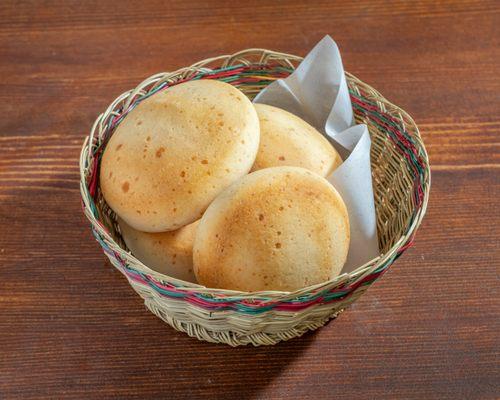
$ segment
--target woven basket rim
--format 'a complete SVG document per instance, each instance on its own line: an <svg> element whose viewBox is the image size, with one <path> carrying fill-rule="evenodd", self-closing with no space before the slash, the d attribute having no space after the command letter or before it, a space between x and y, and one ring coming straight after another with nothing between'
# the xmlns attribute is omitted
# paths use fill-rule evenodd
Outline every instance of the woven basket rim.
<svg viewBox="0 0 500 400"><path fill-rule="evenodd" d="M257 48L249 48L230 55L223 55L201 60L189 66L170 72L157 73L145 79L135 88L123 93L110 103L106 111L98 116L92 127L91 133L85 137L80 154L80 191L85 214L91 223L93 228L98 230L108 241L116 246L116 255L126 261L133 264L134 268L161 282L173 283L179 285L177 289L183 292L193 292L222 298L229 301L233 299L238 300L264 298L274 301L284 301L297 298L313 291L317 291L326 286L339 285L350 279L361 279L387 263L393 261L398 253L408 241L412 239L426 212L429 197L431 178L428 155L423 141L419 140L419 148L424 162L426 179L425 184L427 190L423 190L423 201L405 235L401 236L386 253L374 258L360 266L350 273L344 273L332 279L293 291L261 291L249 292L212 288L174 278L151 269L120 246L105 228L94 216L90 211L90 206L87 201L90 195L86 182L86 172L89 168L90 155L89 151L90 145L94 142L96 130L103 116L113 112L114 106L127 98L129 102L124 105L128 106L135 95L139 94L146 83L163 80L168 76L179 74L188 71L194 71L203 72L212 70L205 65L223 61L221 68L229 66L244 57L255 55L260 55L260 59L255 64L265 64L269 58L283 57L292 69L296 67L288 60L299 62L304 58L291 54ZM419 129L410 115L405 111L392 103L376 90L353 75L346 71L346 77L349 83L368 88L376 97L378 103L382 106L389 106L397 111L406 122L411 125L416 134L420 137Z"/></svg>

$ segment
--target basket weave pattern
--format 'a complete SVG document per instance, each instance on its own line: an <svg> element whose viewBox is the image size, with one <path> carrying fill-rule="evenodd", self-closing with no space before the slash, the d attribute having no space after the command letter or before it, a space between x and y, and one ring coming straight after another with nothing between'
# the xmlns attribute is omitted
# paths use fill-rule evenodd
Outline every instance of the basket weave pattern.
<svg viewBox="0 0 500 400"><path fill-rule="evenodd" d="M193 79L217 79L234 85L251 98L274 80L288 76L302 59L296 56L259 49L250 49L232 55L208 59L170 73L160 73L147 79L134 89L121 94L97 119L82 148L80 163L82 204L85 214L91 223L94 235L113 265L126 276L130 284L144 300L147 308L176 329L203 340L230 344L234 346L251 343L255 345L272 344L301 335L308 330L318 328L353 302L411 245L416 231L425 213L430 185L430 173L427 155L415 123L405 112L385 99L376 91L347 72L347 78L356 121L367 124L372 139L371 160L379 242L382 255L349 274L344 274L330 281L293 292L268 292L248 293L208 288L169 277L149 269L129 253L121 237L115 215L105 202L100 192L98 176L100 158L107 141L118 124L138 103L153 94L170 86Z"/></svg>

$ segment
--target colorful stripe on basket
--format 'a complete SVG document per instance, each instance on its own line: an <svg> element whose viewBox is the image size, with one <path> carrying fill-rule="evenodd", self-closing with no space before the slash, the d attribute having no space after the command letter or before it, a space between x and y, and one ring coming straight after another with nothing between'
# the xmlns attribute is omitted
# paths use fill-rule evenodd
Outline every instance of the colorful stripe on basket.
<svg viewBox="0 0 500 400"><path fill-rule="evenodd" d="M358 288L370 285L384 273L392 263L394 259L390 259L373 273L367 276L354 284L345 286L340 286L331 290L324 291L319 291L293 299L289 301L282 301L278 302L264 297L256 298L249 301L244 298L236 296L227 296L215 297L208 295L193 292L181 287L178 287L171 283L162 282L148 275L129 267L119 254L113 251L103 242L98 233L94 231L97 240L101 245L105 253L113 259L118 261L120 270L132 281L149 287L153 289L162 297L174 298L182 299L200 307L214 311L235 310L244 313L256 314L274 309L278 311L299 311L314 305L320 305L327 304L345 299L352 295Z"/></svg>
<svg viewBox="0 0 500 400"><path fill-rule="evenodd" d="M268 311L273 309L277 311L299 311L314 305L322 305L345 299L353 294L359 287L369 285L384 273L387 269L381 269L353 285L346 287L342 287L326 292L320 292L305 299L278 302L262 299L249 302L242 298L234 297L230 297L226 299L210 297L181 290L170 284L162 283L147 275L126 267L122 267L122 270L130 280L147 286L154 289L161 296L172 298L180 298L192 304L214 311L235 310L241 312L254 314Z"/></svg>

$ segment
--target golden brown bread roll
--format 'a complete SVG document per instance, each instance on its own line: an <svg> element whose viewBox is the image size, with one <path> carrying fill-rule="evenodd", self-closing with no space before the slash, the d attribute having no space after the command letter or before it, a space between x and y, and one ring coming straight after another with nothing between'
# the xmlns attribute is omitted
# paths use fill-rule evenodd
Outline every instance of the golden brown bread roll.
<svg viewBox="0 0 500 400"><path fill-rule="evenodd" d="M193 251L195 274L199 283L209 287L247 291L273 290L290 291L329 280L339 274L346 259L350 236L348 217L346 207L341 197L332 185L322 177L303 168L291 167L274 167L251 173L221 193L209 207L200 221L196 234Z"/></svg>
<svg viewBox="0 0 500 400"><path fill-rule="evenodd" d="M343 162L341 157L325 137L313 127L297 116L279 108L263 104L254 104L259 117L261 134L259 149L252 171L275 166L293 166L305 168L322 176L326 177Z"/></svg>
<svg viewBox="0 0 500 400"><path fill-rule="evenodd" d="M111 137L102 157L100 179L103 196L111 208L125 221L137 230L155 232L174 230L197 220L215 197L224 189L249 172L257 154L259 139L259 121L254 107L245 95L231 85L212 80L197 80L177 85L160 92L143 101L126 116Z"/></svg>
<svg viewBox="0 0 500 400"><path fill-rule="evenodd" d="M151 269L175 278L191 282L197 282L193 270L192 255L193 243L198 221L181 228L175 231L156 233L150 233L138 231L126 224L122 219L118 220L123 239L134 256Z"/></svg>

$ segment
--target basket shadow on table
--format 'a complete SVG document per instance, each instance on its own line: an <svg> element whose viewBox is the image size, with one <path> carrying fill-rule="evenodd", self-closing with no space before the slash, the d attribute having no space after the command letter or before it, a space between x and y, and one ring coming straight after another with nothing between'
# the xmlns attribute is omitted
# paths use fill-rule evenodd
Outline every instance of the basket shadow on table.
<svg viewBox="0 0 500 400"><path fill-rule="evenodd" d="M208 398L221 399L230 399L237 398L241 400L260 399L265 395L266 388L279 380L301 355L313 344L317 331L305 333L302 337L279 343L275 345L255 347L251 345L237 347L233 348L227 345L201 342L196 339L186 337L191 348L196 350L193 354L189 355L186 364L191 364L191 368L183 372L195 377L191 385L207 394ZM171 335L183 335L185 334L172 332ZM171 327L164 327L170 331ZM190 371L192 367L196 372Z"/></svg>

